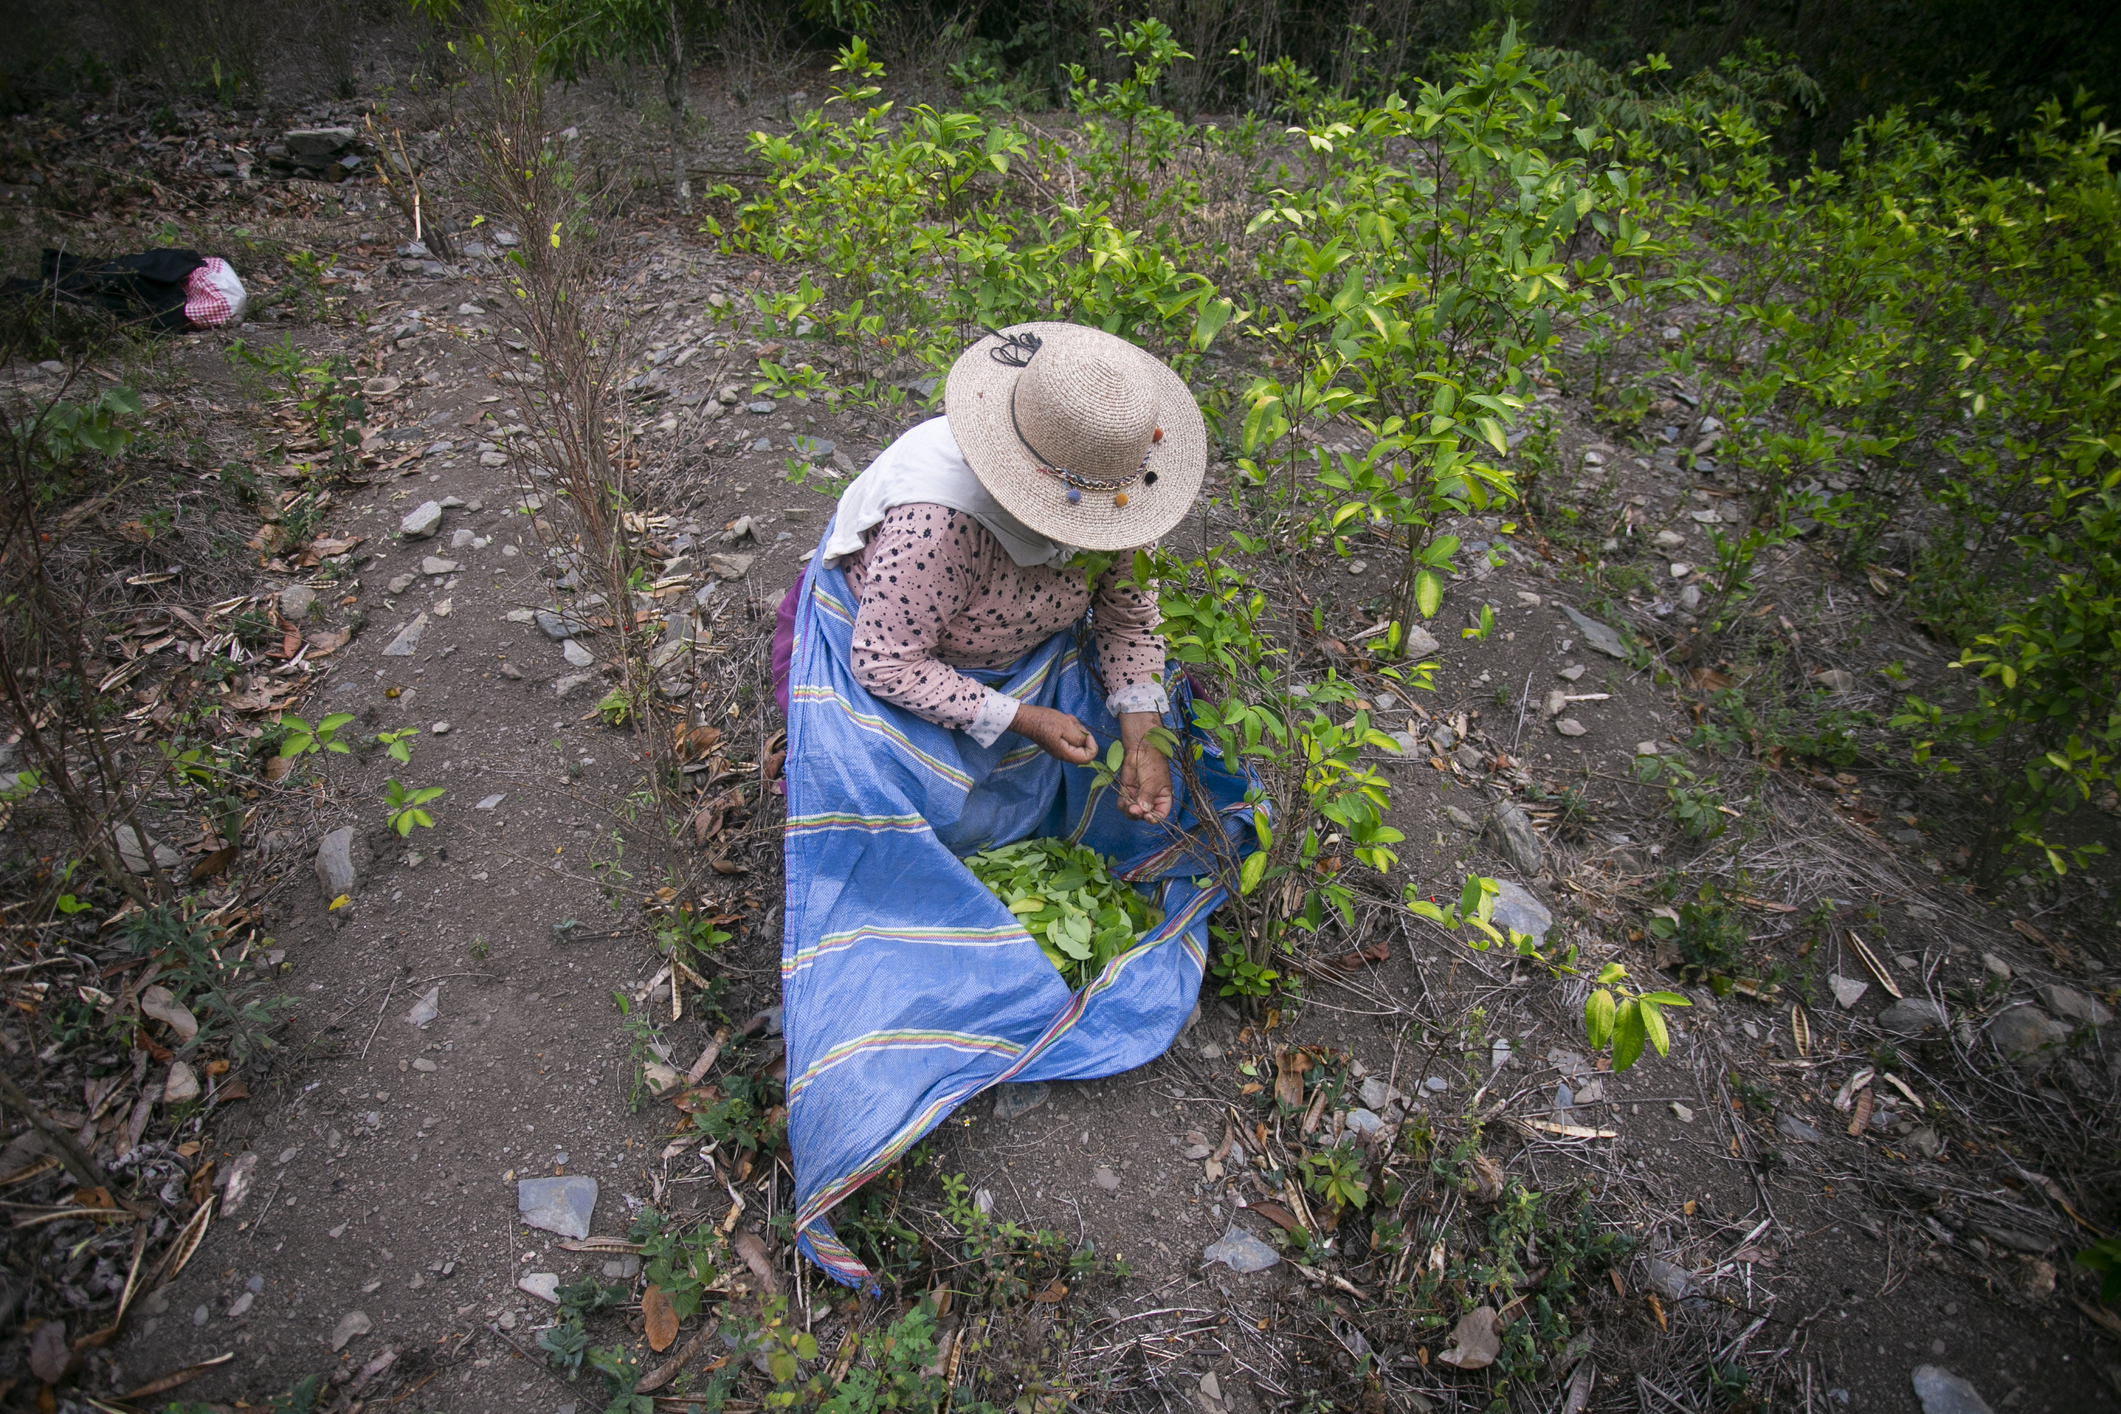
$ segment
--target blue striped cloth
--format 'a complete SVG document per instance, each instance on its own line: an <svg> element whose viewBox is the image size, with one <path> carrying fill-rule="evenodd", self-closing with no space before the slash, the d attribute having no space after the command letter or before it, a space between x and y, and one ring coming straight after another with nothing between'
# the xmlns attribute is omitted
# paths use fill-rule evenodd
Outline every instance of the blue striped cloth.
<svg viewBox="0 0 2121 1414"><path fill-rule="evenodd" d="M821 568L813 554L796 615L788 724L784 989L790 1143L795 1161L797 1247L835 1279L866 1288L871 1273L831 1229L831 1209L894 1161L957 1107L997 1083L1102 1077L1141 1065L1166 1050L1198 999L1207 953L1207 918L1224 891L1194 886L1203 858L1172 825L1131 821L1085 767L1066 766L1011 733L989 748L871 696L851 674L850 641L857 605L841 573ZM1118 860L1122 876L1156 892L1166 921L1082 991L1073 994L1011 913L957 861L964 855L1029 837L1067 837ZM1020 700L1073 713L1105 744L1116 735L1081 632L1062 631L1006 671L971 674ZM1235 838L1251 836L1244 780L1224 770L1211 744L1200 766L1215 821ZM1181 829L1197 826L1197 807L1179 782L1172 821Z"/></svg>

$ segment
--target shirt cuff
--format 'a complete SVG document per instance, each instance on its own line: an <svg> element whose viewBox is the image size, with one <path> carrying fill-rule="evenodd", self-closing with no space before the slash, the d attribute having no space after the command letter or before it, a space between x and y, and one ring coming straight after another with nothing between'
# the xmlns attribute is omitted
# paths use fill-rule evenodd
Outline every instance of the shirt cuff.
<svg viewBox="0 0 2121 1414"><path fill-rule="evenodd" d="M1124 713L1139 712L1154 712L1162 716L1170 711L1170 700L1160 683L1150 681L1127 686L1107 698L1107 709L1116 716Z"/></svg>
<svg viewBox="0 0 2121 1414"><path fill-rule="evenodd" d="M1020 704L1013 696L990 690L983 700L973 721L965 731L982 747L991 747L1013 722Z"/></svg>

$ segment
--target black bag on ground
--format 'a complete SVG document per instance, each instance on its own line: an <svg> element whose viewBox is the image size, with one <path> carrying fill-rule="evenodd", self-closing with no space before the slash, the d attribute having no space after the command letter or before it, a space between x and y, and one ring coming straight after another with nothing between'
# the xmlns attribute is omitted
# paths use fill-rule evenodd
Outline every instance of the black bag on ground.
<svg viewBox="0 0 2121 1414"><path fill-rule="evenodd" d="M0 293L47 299L55 296L71 303L93 305L159 333L184 333L189 327L185 313L188 276L207 262L193 249L164 248L102 260L87 259L47 248L42 253L40 281L35 282L13 277L0 286Z"/></svg>

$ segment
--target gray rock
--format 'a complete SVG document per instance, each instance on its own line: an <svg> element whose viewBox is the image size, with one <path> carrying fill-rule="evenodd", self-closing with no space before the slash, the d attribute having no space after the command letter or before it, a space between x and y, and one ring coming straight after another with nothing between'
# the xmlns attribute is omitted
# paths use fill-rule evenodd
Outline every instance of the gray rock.
<svg viewBox="0 0 2121 1414"><path fill-rule="evenodd" d="M1446 752L1451 750L1457 741L1456 733L1450 726L1438 723L1429 730L1429 738L1439 752Z"/></svg>
<svg viewBox="0 0 2121 1414"><path fill-rule="evenodd" d="M401 532L406 539L423 539L431 537L439 530L443 517L443 510L438 502L430 500L405 515L401 521Z"/></svg>
<svg viewBox="0 0 2121 1414"><path fill-rule="evenodd" d="M280 613L289 621L298 623L307 617L317 598L316 590L306 585L296 584L283 589L279 596Z"/></svg>
<svg viewBox="0 0 2121 1414"><path fill-rule="evenodd" d="M1694 1109L1678 1101L1671 1101L1668 1106L1672 1114L1682 1123L1693 1123L1695 1116Z"/></svg>
<svg viewBox="0 0 2121 1414"><path fill-rule="evenodd" d="M1554 723L1557 733L1567 737L1580 737L1586 734L1588 729L1579 721L1573 718L1561 718Z"/></svg>
<svg viewBox="0 0 2121 1414"><path fill-rule="evenodd" d="M564 641L562 645L563 658L571 665L580 669L592 666L595 661L594 655L577 641L571 638Z"/></svg>
<svg viewBox="0 0 2121 1414"><path fill-rule="evenodd" d="M2005 1010L1990 1021L1986 1029L1990 1038L2004 1055L2022 1067L2030 1069L2043 1068L2052 1058L2052 1050L2067 1040L2070 1029L2036 1006L2023 1004Z"/></svg>
<svg viewBox="0 0 2121 1414"><path fill-rule="evenodd" d="M1445 1078L1438 1076L1427 1077L1423 1082L1426 1089L1433 1093L1443 1093L1448 1089L1449 1083Z"/></svg>
<svg viewBox="0 0 2121 1414"><path fill-rule="evenodd" d="M1220 1263L1239 1273L1248 1274L1266 1270L1278 1264L1281 1259L1275 1249L1233 1224L1221 1239L1208 1245L1202 1252L1205 1263Z"/></svg>
<svg viewBox="0 0 2121 1414"><path fill-rule="evenodd" d="M404 593L417 583L417 577L410 573L402 573L389 580L386 586L386 592L394 596Z"/></svg>
<svg viewBox="0 0 2121 1414"><path fill-rule="evenodd" d="M1616 658L1625 659L1628 655L1620 636L1614 629L1598 621L1590 619L1571 606L1562 605L1563 612L1576 627L1582 632L1587 643L1599 651Z"/></svg>
<svg viewBox="0 0 2121 1414"><path fill-rule="evenodd" d="M342 826L327 833L320 842L315 859L315 869L327 902L342 895L352 895L369 861L368 849L352 826Z"/></svg>
<svg viewBox="0 0 2121 1414"><path fill-rule="evenodd" d="M1646 1264L1646 1276L1651 1287L1666 1301L1677 1301L1683 1299L1691 1291L1691 1277L1686 1270L1671 1262L1660 1258L1650 1258Z"/></svg>
<svg viewBox="0 0 2121 1414"><path fill-rule="evenodd" d="M2112 1012L2097 1000L2075 989L2059 984L2046 984L2035 989L2035 995L2057 1018L2097 1027L2107 1025L2112 1019Z"/></svg>
<svg viewBox="0 0 2121 1414"><path fill-rule="evenodd" d="M1347 1130L1361 1138L1367 1139L1381 1132L1384 1127L1384 1121L1379 1115L1367 1108L1357 1108L1348 1112L1345 1120Z"/></svg>
<svg viewBox="0 0 2121 1414"><path fill-rule="evenodd" d="M1401 651L1415 659L1431 656L1439 652L1441 645L1434 635L1418 624L1409 624L1404 627Z"/></svg>
<svg viewBox="0 0 2121 1414"><path fill-rule="evenodd" d="M342 1350L353 1338L370 1333L373 1328L370 1318L361 1310L353 1310L344 1314L335 1325L330 1338L330 1348L335 1352Z"/></svg>
<svg viewBox="0 0 2121 1414"><path fill-rule="evenodd" d="M1905 998L1894 1003L1879 1014L1877 1023L1881 1029L1900 1035L1918 1036L1932 1030L1941 1032L1949 1028L1949 1014L1943 1006L1926 998Z"/></svg>
<svg viewBox="0 0 2121 1414"><path fill-rule="evenodd" d="M1807 1143L1821 1142L1822 1137L1819 1131L1812 1125L1793 1115L1785 1114L1778 1117L1775 1130L1784 1137L1794 1142Z"/></svg>
<svg viewBox="0 0 2121 1414"><path fill-rule="evenodd" d="M836 444L831 440L799 435L791 439L791 449L805 459L814 463L831 458L836 450Z"/></svg>
<svg viewBox="0 0 2121 1414"><path fill-rule="evenodd" d="M1830 973L1828 980L1830 987L1839 1005L1844 1009L1851 1008L1868 990L1869 984L1858 979Z"/></svg>
<svg viewBox="0 0 2121 1414"><path fill-rule="evenodd" d="M1569 664L1558 670L1557 675L1570 682L1575 682L1581 679L1586 671L1585 666L1578 664Z"/></svg>
<svg viewBox="0 0 2121 1414"><path fill-rule="evenodd" d="M708 556L707 569L720 579L731 581L743 578L749 572L756 556L740 554L719 553Z"/></svg>
<svg viewBox="0 0 2121 1414"><path fill-rule="evenodd" d="M1492 916L1495 926L1531 936L1535 942L1542 942L1553 921L1551 911L1526 889L1512 881L1498 881L1499 889Z"/></svg>
<svg viewBox="0 0 2121 1414"><path fill-rule="evenodd" d="M1486 763L1480 752L1469 743L1462 743L1454 750L1453 757L1460 767L1470 774L1482 772L1485 768Z"/></svg>
<svg viewBox="0 0 2121 1414"><path fill-rule="evenodd" d="M553 680L552 685L554 693L557 697L564 698L574 690L594 677L595 673L584 672L564 675Z"/></svg>
<svg viewBox="0 0 2121 1414"><path fill-rule="evenodd" d="M1912 1374L1913 1390L1925 1414L1993 1414L1991 1408L1967 1380L1939 1366L1926 1364L1915 1368Z"/></svg>
<svg viewBox="0 0 2121 1414"><path fill-rule="evenodd" d="M1091 1181L1095 1187L1109 1194L1117 1194L1122 1182L1110 1167L1100 1165L1094 1172Z"/></svg>
<svg viewBox="0 0 2121 1414"><path fill-rule="evenodd" d="M479 538L474 531L468 528L461 528L452 535L450 546L451 550L457 550L472 546Z"/></svg>
<svg viewBox="0 0 2121 1414"><path fill-rule="evenodd" d="M428 616L424 612L417 615L413 621L404 627L383 651L383 656L408 657L413 655L428 624Z"/></svg>
<svg viewBox="0 0 2121 1414"><path fill-rule="evenodd" d="M775 409L775 405L772 401L763 399L744 404L746 412L756 415L766 415L772 413Z"/></svg>
<svg viewBox="0 0 2121 1414"><path fill-rule="evenodd" d="M1050 1096L1050 1087L1045 1081L1019 1084L1004 1084L996 1087L993 1116L998 1121L1014 1120L1044 1104Z"/></svg>
<svg viewBox="0 0 2121 1414"><path fill-rule="evenodd" d="M1494 839L1496 846L1523 875L1537 875L1543 863L1543 846L1529 818L1515 801L1506 799L1495 804L1487 816L1486 833Z"/></svg>
<svg viewBox="0 0 2121 1414"><path fill-rule="evenodd" d="M579 1175L522 1179L518 1181L518 1209L523 1222L529 1226L564 1237L581 1239L589 1236L591 1217L599 1194L595 1179Z"/></svg>
<svg viewBox="0 0 2121 1414"><path fill-rule="evenodd" d="M1444 813L1451 823L1459 828L1471 831L1477 831L1480 825L1469 813L1456 806L1446 805Z"/></svg>
<svg viewBox="0 0 2121 1414"><path fill-rule="evenodd" d="M1421 745L1420 739L1412 732L1402 730L1391 734L1392 739L1402 756L1414 756L1419 753Z"/></svg>
<svg viewBox="0 0 2121 1414"><path fill-rule="evenodd" d="M535 621L540 630L550 639L557 642L571 639L579 632L587 632L590 626L571 616L542 609L535 612Z"/></svg>
<svg viewBox="0 0 2121 1414"><path fill-rule="evenodd" d="M1382 1111L1398 1096L1398 1092L1390 1086L1385 1078L1373 1075L1362 1080L1359 1092L1363 1105L1370 1110Z"/></svg>
<svg viewBox="0 0 2121 1414"><path fill-rule="evenodd" d="M422 560L421 573L430 576L456 573L460 567L458 562L434 556L427 556Z"/></svg>
<svg viewBox="0 0 2121 1414"><path fill-rule="evenodd" d="M115 844L122 863L128 871L137 874L147 874L151 868L148 852L131 826L122 824L115 827L113 832Z"/></svg>
<svg viewBox="0 0 2121 1414"><path fill-rule="evenodd" d="M2009 963L1992 953L1983 953L1982 962L1985 973L1997 982L2007 982L2013 977L2013 971Z"/></svg>

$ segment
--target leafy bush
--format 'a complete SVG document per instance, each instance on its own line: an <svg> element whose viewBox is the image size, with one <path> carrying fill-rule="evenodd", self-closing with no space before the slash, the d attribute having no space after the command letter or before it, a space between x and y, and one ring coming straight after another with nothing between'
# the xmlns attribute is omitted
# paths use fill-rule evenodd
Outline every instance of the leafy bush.
<svg viewBox="0 0 2121 1414"><path fill-rule="evenodd" d="M1034 839L982 852L964 860L971 873L1011 910L1074 991L1094 981L1112 959L1129 950L1163 918L1139 889L1112 877L1108 861L1094 851L1059 839Z"/></svg>

